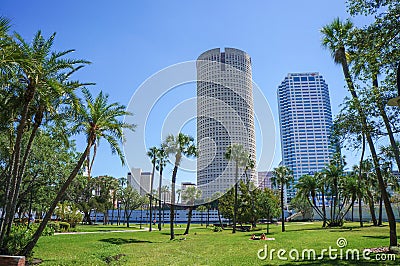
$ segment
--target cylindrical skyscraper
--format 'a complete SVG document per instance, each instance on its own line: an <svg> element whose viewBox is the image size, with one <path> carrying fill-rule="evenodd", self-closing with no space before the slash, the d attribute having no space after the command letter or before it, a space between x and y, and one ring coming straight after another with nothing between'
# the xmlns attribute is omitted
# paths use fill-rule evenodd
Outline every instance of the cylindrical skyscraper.
<svg viewBox="0 0 400 266"><path fill-rule="evenodd" d="M235 181L235 164L225 159L224 155L230 145L235 144L242 144L252 160L256 161L256 154L252 84L251 57L243 51L232 48L227 48L222 52L217 48L204 52L197 60L197 143L199 151L197 163L197 185L202 191L203 199L211 198L216 192L224 192L233 186ZM254 169L244 172L244 168L240 167L239 179L250 178L257 186L257 181Z"/></svg>

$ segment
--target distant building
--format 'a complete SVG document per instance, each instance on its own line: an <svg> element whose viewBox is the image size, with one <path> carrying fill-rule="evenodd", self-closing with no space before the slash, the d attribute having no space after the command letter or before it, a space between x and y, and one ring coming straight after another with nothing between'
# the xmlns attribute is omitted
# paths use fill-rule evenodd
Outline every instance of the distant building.
<svg viewBox="0 0 400 266"><path fill-rule="evenodd" d="M127 184L133 187L134 189L138 191L141 196L143 196L149 193L150 193L151 172L142 172L142 168L133 168L132 167L131 172L128 173L127 178ZM153 190L154 188L154 183L153 185Z"/></svg>
<svg viewBox="0 0 400 266"><path fill-rule="evenodd" d="M288 74L279 86L277 92L279 108L279 114L283 165L293 170L294 180L295 185L301 176L308 174L312 174L323 169L330 161L333 154L333 150L330 139L332 124L332 118L330 100L328 86L322 76L316 72L310 73L292 73ZM287 187L287 197L288 203L295 195L295 189L292 185Z"/></svg>
<svg viewBox="0 0 400 266"><path fill-rule="evenodd" d="M267 188L269 189L273 189L273 185L271 180L273 171L260 171L262 172L257 172L258 176L258 187L261 189Z"/></svg>
<svg viewBox="0 0 400 266"><path fill-rule="evenodd" d="M181 185L181 191L180 193L181 195L180 199L181 203L185 203L182 200L182 194L184 194L186 189L190 187L196 187L196 184L195 184L191 182L182 182Z"/></svg>

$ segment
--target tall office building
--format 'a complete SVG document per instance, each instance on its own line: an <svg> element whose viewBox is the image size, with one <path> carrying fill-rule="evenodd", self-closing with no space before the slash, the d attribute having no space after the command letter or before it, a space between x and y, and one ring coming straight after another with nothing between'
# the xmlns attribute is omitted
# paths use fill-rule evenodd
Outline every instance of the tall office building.
<svg viewBox="0 0 400 266"><path fill-rule="evenodd" d="M256 155L253 100L252 83L251 58L246 52L232 48L227 48L223 51L217 48L205 52L198 57L197 62L197 143L199 150L197 162L197 187L202 190L203 199L211 198L217 192L224 192L235 184L235 168L234 163L228 161L223 157L228 147L233 144L241 144L249 152L251 159L256 160ZM246 174L257 184L255 169ZM244 178L243 167L239 178Z"/></svg>
<svg viewBox="0 0 400 266"><path fill-rule="evenodd" d="M133 168L132 167L131 172L128 172L127 177L127 185L131 186L136 190L138 191L141 196L143 196L149 193L150 192L151 172L143 172L141 168Z"/></svg>
<svg viewBox="0 0 400 266"><path fill-rule="evenodd" d="M279 108L280 130L281 135L282 163L293 171L294 179L296 184L299 178L306 174L311 174L324 168L329 162L333 152L330 138L332 123L332 118L328 86L322 76L318 73L289 73L277 90ZM287 188L287 200L289 203L295 194L295 190L292 185Z"/></svg>

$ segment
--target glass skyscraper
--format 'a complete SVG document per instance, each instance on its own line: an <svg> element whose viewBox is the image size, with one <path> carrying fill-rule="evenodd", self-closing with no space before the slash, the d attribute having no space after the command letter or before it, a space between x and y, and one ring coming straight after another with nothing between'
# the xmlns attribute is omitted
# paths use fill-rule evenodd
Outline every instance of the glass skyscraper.
<svg viewBox="0 0 400 266"><path fill-rule="evenodd" d="M312 174L323 169L329 162L333 154L333 150L330 139L332 124L332 117L328 86L322 76L316 72L311 73L289 73L279 86L277 92L279 108L280 129L281 139L282 163L293 171L295 185L299 178L306 174ZM287 203L295 196L295 190L292 185L287 188Z"/></svg>

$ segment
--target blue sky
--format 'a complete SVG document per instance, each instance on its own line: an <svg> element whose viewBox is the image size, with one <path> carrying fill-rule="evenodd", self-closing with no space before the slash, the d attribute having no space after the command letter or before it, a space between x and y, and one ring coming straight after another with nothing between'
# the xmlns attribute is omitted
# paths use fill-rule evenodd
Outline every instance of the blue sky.
<svg viewBox="0 0 400 266"><path fill-rule="evenodd" d="M345 9L345 1L340 0L330 1L311 0L299 1L213 1L108 1L56 1L21 1L3 0L0 9L0 14L11 19L14 30L29 40L39 28L46 37L56 31L55 49L59 50L76 49L74 57L90 60L92 64L79 71L74 77L84 82L94 82L98 84L91 89L95 95L101 89L110 95L111 100L127 105L133 93L146 79L160 70L174 64L195 59L204 51L218 47L232 47L244 50L252 57L253 79L261 89L268 101L275 119L276 137L276 147L275 158L272 165L276 166L281 159L279 135L276 89L279 84L289 72L321 72L330 88L332 110L334 115L339 111L338 106L347 94L340 67L333 64L329 52L323 49L320 43L321 36L319 31L322 26L330 22L336 17L345 18L349 17ZM93 169L92 175L108 174L117 177L126 176L129 168L120 166L120 162L117 156L112 156L108 146L104 142L100 147ZM146 125L156 136L145 141L150 145L159 145L162 119L174 106L160 103L152 114L153 124ZM178 102L195 95L195 86L184 85L172 96L163 99L166 104L169 99L174 99ZM144 154L137 154L137 161L130 166L151 170L151 166ZM195 134L193 121L185 126L186 132ZM183 179L193 179L193 175L183 175ZM78 148L82 149L82 141L78 140ZM352 20L360 25L363 21Z"/></svg>

